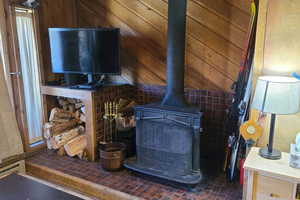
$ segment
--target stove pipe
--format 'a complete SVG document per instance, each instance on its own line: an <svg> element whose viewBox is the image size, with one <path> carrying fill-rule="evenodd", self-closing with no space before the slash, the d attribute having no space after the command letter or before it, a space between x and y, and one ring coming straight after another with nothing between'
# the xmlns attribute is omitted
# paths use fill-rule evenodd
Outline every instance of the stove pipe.
<svg viewBox="0 0 300 200"><path fill-rule="evenodd" d="M168 36L167 59L167 84L166 93L163 100L161 104L168 106L184 107L188 105L187 104L184 95L184 76L185 54L185 46L186 24L186 20L187 0L169 0L168 17Z"/></svg>

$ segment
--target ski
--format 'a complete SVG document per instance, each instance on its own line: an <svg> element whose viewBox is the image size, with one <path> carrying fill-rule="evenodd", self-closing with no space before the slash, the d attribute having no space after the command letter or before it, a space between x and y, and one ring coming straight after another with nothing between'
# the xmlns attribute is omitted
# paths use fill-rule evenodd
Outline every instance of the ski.
<svg viewBox="0 0 300 200"><path fill-rule="evenodd" d="M252 87L252 68L254 53L255 46L256 30L258 11L258 0L253 0L251 3L251 18L249 26L249 30L247 38L245 51L241 62L240 69L237 81L233 84L233 88L234 93L232 105L229 112L226 128L228 133L228 140L226 158L224 169L225 169L227 173L227 177L229 181L233 181L235 177L237 167L238 155L242 140L242 138L239 132L239 126L246 120L248 116L248 112L251 95Z"/></svg>

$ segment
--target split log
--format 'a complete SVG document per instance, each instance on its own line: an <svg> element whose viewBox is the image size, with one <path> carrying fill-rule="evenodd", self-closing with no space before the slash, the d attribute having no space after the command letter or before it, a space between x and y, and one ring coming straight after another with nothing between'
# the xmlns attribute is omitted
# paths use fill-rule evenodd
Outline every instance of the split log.
<svg viewBox="0 0 300 200"><path fill-rule="evenodd" d="M68 104L64 105L62 107L63 111L68 112Z"/></svg>
<svg viewBox="0 0 300 200"><path fill-rule="evenodd" d="M67 154L68 155L72 157L78 155L82 154L84 151L87 145L87 139L85 135L81 135L71 140L66 144L64 146L65 150Z"/></svg>
<svg viewBox="0 0 300 200"><path fill-rule="evenodd" d="M78 119L79 121L81 114L79 110L77 110L74 115L76 119Z"/></svg>
<svg viewBox="0 0 300 200"><path fill-rule="evenodd" d="M128 112L132 110L135 105L136 107L137 103L134 101L132 101L124 107L120 107L119 111L120 113L124 112Z"/></svg>
<svg viewBox="0 0 300 200"><path fill-rule="evenodd" d="M50 139L50 138L46 140L47 147L49 150L53 149L52 146Z"/></svg>
<svg viewBox="0 0 300 200"><path fill-rule="evenodd" d="M79 126L75 128L65 132L59 135L57 135L53 137L50 138L51 144L53 149L58 149L63 146L68 142L84 132L84 128L83 126Z"/></svg>
<svg viewBox="0 0 300 200"><path fill-rule="evenodd" d="M78 158L82 160L88 161L87 151L86 150L82 152L78 154L77 153Z"/></svg>
<svg viewBox="0 0 300 200"><path fill-rule="evenodd" d="M130 100L121 98L119 101L119 108L122 108L126 106L130 103Z"/></svg>
<svg viewBox="0 0 300 200"><path fill-rule="evenodd" d="M66 99L69 103L70 104L75 104L80 101L80 100L72 98L68 98Z"/></svg>
<svg viewBox="0 0 300 200"><path fill-rule="evenodd" d="M61 156L65 156L66 154L64 147L60 147L58 151L57 152L58 155Z"/></svg>
<svg viewBox="0 0 300 200"><path fill-rule="evenodd" d="M63 107L64 106L69 104L69 102L64 98L58 98L58 101L59 105Z"/></svg>
<svg viewBox="0 0 300 200"><path fill-rule="evenodd" d="M80 103L73 104L75 105L75 109L77 110L85 106L84 105L82 102L78 102Z"/></svg>
<svg viewBox="0 0 300 200"><path fill-rule="evenodd" d="M55 122L55 121L59 122L70 120L75 118L74 113L62 110L62 109L57 108L53 108L51 111L51 113L49 119L50 122Z"/></svg>
<svg viewBox="0 0 300 200"><path fill-rule="evenodd" d="M130 122L129 123L131 127L136 127L136 121L135 116L133 116L130 118Z"/></svg>
<svg viewBox="0 0 300 200"><path fill-rule="evenodd" d="M85 124L86 120L86 116L83 114L81 114L80 117L80 121L84 122Z"/></svg>
<svg viewBox="0 0 300 200"><path fill-rule="evenodd" d="M78 125L78 121L77 119L73 119L73 120L66 121L65 123L58 123L50 122L45 124L44 127L44 136L46 139L50 139L49 138L57 135Z"/></svg>
<svg viewBox="0 0 300 200"><path fill-rule="evenodd" d="M122 131L126 131L136 126L135 117L133 116L128 117L124 117L118 116L120 117L116 118L116 126L117 130Z"/></svg>
<svg viewBox="0 0 300 200"><path fill-rule="evenodd" d="M131 101L129 104L124 107L124 109L132 108L138 104L134 101Z"/></svg>
<svg viewBox="0 0 300 200"><path fill-rule="evenodd" d="M63 110L70 110L70 106L76 107L75 108L75 110L77 110L84 106L84 105L81 100L77 99L69 98L63 98L59 97L58 100L59 105L65 109ZM73 109L72 107L71 109Z"/></svg>
<svg viewBox="0 0 300 200"><path fill-rule="evenodd" d="M75 113L76 110L75 105L76 104L68 104L68 110L66 110L72 113Z"/></svg>
<svg viewBox="0 0 300 200"><path fill-rule="evenodd" d="M66 123L71 120L73 119L66 119L60 118L62 119L56 119L50 122L58 123L56 124L62 123L60 124L65 123Z"/></svg>

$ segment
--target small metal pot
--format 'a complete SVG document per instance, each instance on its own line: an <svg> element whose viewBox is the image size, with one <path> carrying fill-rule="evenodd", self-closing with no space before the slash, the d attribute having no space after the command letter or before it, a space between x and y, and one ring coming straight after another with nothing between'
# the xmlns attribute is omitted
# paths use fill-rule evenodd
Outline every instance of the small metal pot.
<svg viewBox="0 0 300 200"><path fill-rule="evenodd" d="M122 168L124 159L125 159L125 155L126 145L122 143L107 143L109 144L104 144L100 145L100 150L99 148L100 154L100 162L103 169L110 171L114 171L118 170Z"/></svg>

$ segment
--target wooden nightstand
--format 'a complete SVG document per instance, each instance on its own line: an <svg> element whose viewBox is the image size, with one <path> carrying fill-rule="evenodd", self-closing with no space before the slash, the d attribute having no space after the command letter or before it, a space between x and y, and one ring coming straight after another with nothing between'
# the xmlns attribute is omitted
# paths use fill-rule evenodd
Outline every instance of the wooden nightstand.
<svg viewBox="0 0 300 200"><path fill-rule="evenodd" d="M300 182L300 169L296 169L289 167L289 153L282 153L282 158L279 160L271 160L265 159L258 155L259 148L253 147L248 155L244 165L245 170L244 189L243 199L246 200L296 200L297 186Z"/></svg>

